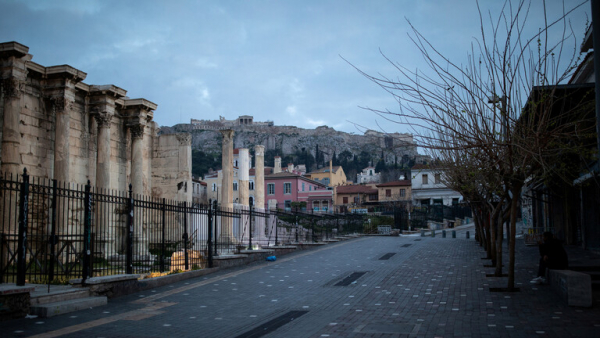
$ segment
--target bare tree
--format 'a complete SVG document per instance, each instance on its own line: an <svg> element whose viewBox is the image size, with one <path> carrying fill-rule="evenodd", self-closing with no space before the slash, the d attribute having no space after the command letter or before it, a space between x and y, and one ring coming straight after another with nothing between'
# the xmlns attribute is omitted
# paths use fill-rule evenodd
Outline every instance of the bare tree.
<svg viewBox="0 0 600 338"><path fill-rule="evenodd" d="M385 120L410 126L420 147L424 147L432 157L440 160L446 166L455 168L447 178L451 186L464 188L464 195L485 214L478 222L490 219L491 225L485 235L488 253L495 257L497 275L502 273L502 223L510 221L508 280L508 290L514 290L514 277L517 209L521 191L527 179L544 179L565 174L558 163L566 154L583 155L585 136L592 132L594 124L586 122L582 107L577 105L575 109L554 109L560 100L559 85L570 77L578 62L577 42L567 16L586 2L564 12L559 18L549 20L544 8L545 26L532 36L525 36L525 27L530 11L530 2L525 0L506 0L500 14L483 13L478 4L481 34L473 43L465 66L451 60L438 50L412 25L412 40L428 65L427 72L410 70L384 56L396 69L398 77L373 76L357 70L396 98L399 108L397 112L367 108ZM539 95L528 95L536 88ZM456 174L462 168L465 173Z"/></svg>

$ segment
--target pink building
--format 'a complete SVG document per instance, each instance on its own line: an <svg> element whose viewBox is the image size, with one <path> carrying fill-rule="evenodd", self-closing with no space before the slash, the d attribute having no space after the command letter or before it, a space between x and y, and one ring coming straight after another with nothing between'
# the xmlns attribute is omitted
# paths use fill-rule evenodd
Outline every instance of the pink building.
<svg viewBox="0 0 600 338"><path fill-rule="evenodd" d="M292 202L306 202L306 211L323 212L331 212L333 203L333 190L329 190L327 186L297 174L288 172L281 172L265 176L265 207L269 209L273 209L277 208L290 211L292 208Z"/></svg>

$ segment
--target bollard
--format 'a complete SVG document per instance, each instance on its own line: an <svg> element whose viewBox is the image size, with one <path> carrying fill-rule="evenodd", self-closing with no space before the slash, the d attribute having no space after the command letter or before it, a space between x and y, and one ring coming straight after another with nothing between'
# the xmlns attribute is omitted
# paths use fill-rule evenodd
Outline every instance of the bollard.
<svg viewBox="0 0 600 338"><path fill-rule="evenodd" d="M468 230L466 233L466 239L469 239L470 237L470 233Z"/></svg>
<svg viewBox="0 0 600 338"><path fill-rule="evenodd" d="M435 230L431 230L431 237L435 237Z"/></svg>
<svg viewBox="0 0 600 338"><path fill-rule="evenodd" d="M446 238L446 230L442 230L442 238Z"/></svg>
<svg viewBox="0 0 600 338"><path fill-rule="evenodd" d="M423 229L421 229L421 237L425 237L425 230Z"/></svg>
<svg viewBox="0 0 600 338"><path fill-rule="evenodd" d="M456 232L454 229L452 232L452 238L456 238Z"/></svg>

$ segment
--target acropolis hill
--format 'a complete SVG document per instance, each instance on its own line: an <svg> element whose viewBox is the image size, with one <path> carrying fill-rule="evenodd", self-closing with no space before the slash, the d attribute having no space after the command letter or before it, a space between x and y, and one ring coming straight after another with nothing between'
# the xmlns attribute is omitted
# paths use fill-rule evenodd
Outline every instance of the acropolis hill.
<svg viewBox="0 0 600 338"><path fill-rule="evenodd" d="M335 130L327 126L321 126L314 129L305 129L292 126L277 126L272 121L260 122L254 121L252 116L245 115L233 120L226 120L223 116L218 120L198 120L192 119L189 124L179 124L172 127L161 127L161 133L168 134L178 132L188 132L192 134L192 148L201 150L207 153L221 152L220 144L221 136L218 129L231 129L235 131L234 142L234 148L251 148L255 145L264 145L266 151L273 150L279 150L281 156L295 153L303 148L314 156L318 145L320 151L324 151L326 161L332 156L334 152L338 155L345 150L357 155L364 151L372 155L373 160L378 160L383 152L387 163L394 163L395 157L399 160L405 155L411 158L417 157L417 146L413 141L412 133L383 133L371 130L367 130L363 135L357 135Z"/></svg>

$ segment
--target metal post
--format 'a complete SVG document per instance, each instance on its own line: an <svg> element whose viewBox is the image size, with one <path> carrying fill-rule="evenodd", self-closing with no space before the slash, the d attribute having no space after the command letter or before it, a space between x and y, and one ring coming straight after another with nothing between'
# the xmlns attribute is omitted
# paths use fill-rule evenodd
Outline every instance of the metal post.
<svg viewBox="0 0 600 338"><path fill-rule="evenodd" d="M17 256L17 286L25 286L26 264L27 233L28 213L29 185L29 176L26 169L24 169L22 177L19 206L19 215L18 222L19 226Z"/></svg>
<svg viewBox="0 0 600 338"><path fill-rule="evenodd" d="M208 234L207 247L208 263L208 267L211 268L213 267L213 255L212 240L213 232L212 230L213 220L212 201L209 201L208 212Z"/></svg>
<svg viewBox="0 0 600 338"><path fill-rule="evenodd" d="M466 239L470 239L470 233L468 230L466 233Z"/></svg>
<svg viewBox="0 0 600 338"><path fill-rule="evenodd" d="M189 260L187 248L188 246L188 241L187 220L188 216L187 209L187 202L183 202L184 229L183 239L184 241L184 247L185 267L185 271L189 270Z"/></svg>
<svg viewBox="0 0 600 338"><path fill-rule="evenodd" d="M133 185L129 184L129 192L128 209L127 230L128 228L127 235L127 246L126 269L126 274L133 274L133 247L134 225L134 202L133 195L132 186Z"/></svg>
<svg viewBox="0 0 600 338"><path fill-rule="evenodd" d="M434 237L435 237L435 230L432 229L431 232L431 236Z"/></svg>
<svg viewBox="0 0 600 338"><path fill-rule="evenodd" d="M216 200L213 202L214 206L214 210L213 215L214 223L213 221L214 227L214 239L215 237L214 246L214 253L213 251L214 256L218 256L217 245L217 235L218 237L217 230L217 211L218 205Z"/></svg>
<svg viewBox="0 0 600 338"><path fill-rule="evenodd" d="M248 250L253 250L252 245L252 222L253 214L252 212L253 206L250 206L249 211L249 243Z"/></svg>
<svg viewBox="0 0 600 338"><path fill-rule="evenodd" d="M277 217L275 220L275 246L278 246L279 245L278 238L278 225L279 221Z"/></svg>
<svg viewBox="0 0 600 338"><path fill-rule="evenodd" d="M91 228L92 204L91 187L89 179L85 187L84 214L84 241L83 245L84 255L82 283L83 285L90 276L91 254Z"/></svg>
<svg viewBox="0 0 600 338"><path fill-rule="evenodd" d="M166 251L165 244L165 239L166 217L166 200L164 197L162 200L162 229L161 244L160 265L160 272L164 272L165 268L165 249Z"/></svg>
<svg viewBox="0 0 600 338"><path fill-rule="evenodd" d="M454 230L452 230L452 238L456 238L456 231Z"/></svg>
<svg viewBox="0 0 600 338"><path fill-rule="evenodd" d="M442 238L446 238L446 230L442 230Z"/></svg>
<svg viewBox="0 0 600 338"><path fill-rule="evenodd" d="M57 211L56 212L57 204L57 187L58 183L56 179L52 179L52 191L51 214L51 231L49 239L51 260L49 268L48 287L50 287L50 283L54 278L54 266L56 258L55 256L56 246L58 239L56 233Z"/></svg>

